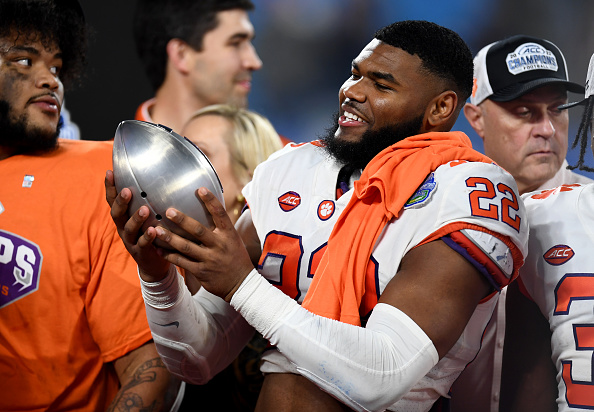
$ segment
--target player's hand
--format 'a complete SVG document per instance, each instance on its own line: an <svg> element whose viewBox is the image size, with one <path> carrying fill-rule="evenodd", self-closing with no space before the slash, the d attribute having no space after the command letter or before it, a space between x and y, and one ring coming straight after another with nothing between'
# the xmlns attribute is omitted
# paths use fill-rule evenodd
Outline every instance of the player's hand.
<svg viewBox="0 0 594 412"><path fill-rule="evenodd" d="M166 243L177 252L162 248L162 256L170 262L192 273L208 291L230 302L233 294L253 268L252 262L240 236L235 229L224 208L215 196L205 188L200 188L197 193L211 215L215 224L215 228L211 230L192 218L175 209L171 208L166 211L166 217L192 235L200 242L195 243L175 234L160 226L155 229L159 240Z"/></svg>
<svg viewBox="0 0 594 412"><path fill-rule="evenodd" d="M149 211L146 206L142 206L128 218L128 207L129 203L132 198L132 193L128 188L124 188L118 195L115 185L112 171L107 171L105 181L106 199L111 208L111 216L117 228L118 233L128 251L138 264L140 276L147 282L154 282L162 279L167 275L170 265L160 254L159 249L152 244L157 235L154 227L149 227L143 234L141 231L142 226L149 216Z"/></svg>

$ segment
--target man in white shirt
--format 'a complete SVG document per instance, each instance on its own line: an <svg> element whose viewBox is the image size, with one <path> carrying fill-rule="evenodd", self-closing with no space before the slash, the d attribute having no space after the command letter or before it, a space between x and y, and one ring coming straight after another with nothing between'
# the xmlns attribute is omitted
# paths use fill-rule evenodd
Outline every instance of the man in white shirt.
<svg viewBox="0 0 594 412"><path fill-rule="evenodd" d="M469 101L464 108L465 117L483 141L485 154L491 158L510 173L516 181L520 194L538 190L553 188L562 184L589 183L591 179L568 170L565 158L568 145L568 112L557 108L567 102L567 92L583 93L583 86L569 81L565 59L560 49L550 41L525 35L518 35L490 44L479 51L475 58L474 89ZM505 314L506 288L500 295L496 313L486 330L482 348L477 357L462 374L452 389L452 410L457 412L481 410L494 412L499 410L499 400L503 343L505 332Z"/></svg>
<svg viewBox="0 0 594 412"><path fill-rule="evenodd" d="M594 184L582 185L572 184L523 196L528 215L530 228L529 254L517 283L508 292L507 309L525 308L508 318L502 370L501 411L527 410L537 403L535 410L560 412L590 410L594 407L594 398L592 390L592 352L591 335L584 333L591 329L593 321L592 304L594 285L591 271L593 238L589 229L594 218L591 207L594 195ZM585 106L576 139L580 144L580 157L577 165L581 170L592 171L583 161L588 148L588 132L592 130L592 109L594 105L594 54L590 61L586 83L585 99L578 102L562 105L560 109L581 105Z"/></svg>

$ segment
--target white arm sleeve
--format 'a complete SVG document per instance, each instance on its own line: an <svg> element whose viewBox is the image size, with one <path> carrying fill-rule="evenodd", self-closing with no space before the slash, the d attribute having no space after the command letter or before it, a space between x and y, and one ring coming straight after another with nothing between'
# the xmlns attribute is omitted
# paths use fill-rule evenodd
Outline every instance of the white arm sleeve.
<svg viewBox="0 0 594 412"><path fill-rule="evenodd" d="M365 328L358 327L312 314L269 283L254 270L244 281L231 300L231 304L253 326L293 363L302 375L353 409L363 411L383 411L405 395L439 360L437 351L429 338L408 316L393 306L379 303L374 309Z"/></svg>
<svg viewBox="0 0 594 412"><path fill-rule="evenodd" d="M233 361L254 334L254 329L225 301L202 288L192 297L182 278L173 266L166 278L159 282L150 283L140 280L148 321L156 347L163 361L171 372L186 381L196 384L204 384Z"/></svg>

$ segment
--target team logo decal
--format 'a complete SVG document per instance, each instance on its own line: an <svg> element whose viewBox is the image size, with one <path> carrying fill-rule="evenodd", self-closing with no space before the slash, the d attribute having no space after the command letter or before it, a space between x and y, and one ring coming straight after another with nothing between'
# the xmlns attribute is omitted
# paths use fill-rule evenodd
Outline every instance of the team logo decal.
<svg viewBox="0 0 594 412"><path fill-rule="evenodd" d="M37 245L23 238L12 233L0 230L0 308L1 308L34 292L38 289L39 279L43 257Z"/></svg>
<svg viewBox="0 0 594 412"><path fill-rule="evenodd" d="M319 218L323 221L328 220L334 214L335 210L335 205L334 201L330 200L324 200L319 204L317 212Z"/></svg>
<svg viewBox="0 0 594 412"><path fill-rule="evenodd" d="M291 211L301 204L301 198L298 193L290 191L282 195L278 198L278 202L280 207L283 211L287 212Z"/></svg>
<svg viewBox="0 0 594 412"><path fill-rule="evenodd" d="M530 197L530 198L535 199L545 199L552 195L557 195L558 193L572 191L574 187L579 187L582 185L578 184L564 184L554 189L545 190L538 192Z"/></svg>
<svg viewBox="0 0 594 412"><path fill-rule="evenodd" d="M32 185L35 179L33 175L25 175L23 180L22 187L24 188L28 188L32 187Z"/></svg>
<svg viewBox="0 0 594 412"><path fill-rule="evenodd" d="M549 50L536 43L526 43L519 46L513 53L509 53L506 58L506 62L508 70L511 74L515 75L529 71L536 70L548 70L556 72L558 71L558 64L554 54Z"/></svg>
<svg viewBox="0 0 594 412"><path fill-rule="evenodd" d="M544 253L543 257L547 263L556 266L562 265L571 259L575 254L571 247L564 245L558 245L554 246Z"/></svg>
<svg viewBox="0 0 594 412"><path fill-rule="evenodd" d="M434 192L437 185L434 178L434 173L431 173L424 182L411 197L404 206L405 209L409 208L413 208L420 207L429 199Z"/></svg>

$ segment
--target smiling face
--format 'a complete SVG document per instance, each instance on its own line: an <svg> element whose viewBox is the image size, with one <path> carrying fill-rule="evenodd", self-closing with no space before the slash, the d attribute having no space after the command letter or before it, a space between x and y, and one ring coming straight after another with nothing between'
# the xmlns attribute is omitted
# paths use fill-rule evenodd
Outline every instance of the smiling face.
<svg viewBox="0 0 594 412"><path fill-rule="evenodd" d="M421 59L417 56L374 39L363 50L352 63L351 75L342 86L339 92L340 108L335 126L328 131L328 135L322 138L327 145L328 151L341 162L361 169L378 153L385 148L407 137L428 131L425 125L426 114L431 102L444 88L436 77L430 74L423 68Z"/></svg>
<svg viewBox="0 0 594 412"><path fill-rule="evenodd" d="M0 135L0 158L9 156L17 152L25 152L53 148L56 143L59 118L64 95L63 86L59 78L59 74L62 64L61 53L57 46L46 48L38 41L32 41L25 39L31 35L0 39L0 121L2 128Z"/></svg>
<svg viewBox="0 0 594 412"><path fill-rule="evenodd" d="M339 93L340 109L336 139L348 141L358 141L366 130L378 131L383 128L409 122L413 118L424 116L430 100L436 96L436 80L422 68L422 61L418 57L374 39L363 50L353 62L351 75L342 86Z"/></svg>
<svg viewBox="0 0 594 412"><path fill-rule="evenodd" d="M557 106L567 102L567 93L562 85L547 85L536 89L511 102L494 102L488 99L479 105L480 115L477 132L483 138L485 154L490 157L514 177L521 193L534 190L554 176L561 166L567 153L568 137L568 114L566 110L558 111Z"/></svg>
<svg viewBox="0 0 594 412"><path fill-rule="evenodd" d="M192 50L191 86L195 96L204 106L221 103L225 103L241 107L247 107L247 98L251 88L252 72L261 68L262 63L252 44L254 29L245 10L235 9L217 13L218 26L204 35L201 51Z"/></svg>

